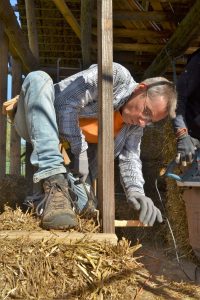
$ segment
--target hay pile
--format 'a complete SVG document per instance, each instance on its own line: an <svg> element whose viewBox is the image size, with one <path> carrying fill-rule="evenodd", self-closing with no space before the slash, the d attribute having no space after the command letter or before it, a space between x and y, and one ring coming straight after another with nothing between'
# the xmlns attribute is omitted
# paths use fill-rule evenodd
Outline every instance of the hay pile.
<svg viewBox="0 0 200 300"><path fill-rule="evenodd" d="M191 247L189 243L189 236L187 223L187 219L185 205L183 198L183 188L177 186L176 181L171 179L166 179L166 197L167 201L166 204L166 208L168 216L178 247L179 254L191 259L194 260L194 255ZM166 165L175 158L176 152L176 142L172 127L169 123L166 123L165 130L165 137L166 141L164 149L164 156L165 160L164 161ZM175 247L173 245L172 238L168 230L167 235L167 239L171 247ZM174 172L178 174L182 171L177 168Z"/></svg>
<svg viewBox="0 0 200 300"><path fill-rule="evenodd" d="M3 299L47 299L98 299L122 299L125 292L129 300L134 293L136 285L135 278L135 271L141 266L133 256L135 251L141 246L130 247L129 243L125 240L120 241L117 246L82 240L70 245L57 243L53 240L32 242L28 240L15 240L12 243L4 238L1 242L0 262L0 293ZM130 286L126 285L128 281Z"/></svg>

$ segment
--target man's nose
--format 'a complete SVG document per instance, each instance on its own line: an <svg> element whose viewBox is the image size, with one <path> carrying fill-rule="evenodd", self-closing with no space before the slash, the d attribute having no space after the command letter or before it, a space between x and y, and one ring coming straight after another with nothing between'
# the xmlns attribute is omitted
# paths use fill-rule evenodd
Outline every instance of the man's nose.
<svg viewBox="0 0 200 300"><path fill-rule="evenodd" d="M139 126L144 128L147 124L148 122L148 121L143 119L139 119Z"/></svg>

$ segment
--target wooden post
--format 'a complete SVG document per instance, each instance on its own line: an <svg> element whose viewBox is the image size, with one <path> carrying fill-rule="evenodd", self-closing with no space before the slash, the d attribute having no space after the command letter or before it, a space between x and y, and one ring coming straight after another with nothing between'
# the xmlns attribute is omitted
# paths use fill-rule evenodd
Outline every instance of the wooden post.
<svg viewBox="0 0 200 300"><path fill-rule="evenodd" d="M97 0L98 22L98 75L99 115L99 129L98 152L98 197L101 207L100 207L103 226L103 232L108 233L114 233L115 230L114 225L115 205L114 200L114 148L113 125L113 73L112 69L113 65L113 51L112 47L113 43L112 32L112 0Z"/></svg>
<svg viewBox="0 0 200 300"><path fill-rule="evenodd" d="M92 30L92 20L93 4L94 4L93 0L83 0L85 1L81 1L81 45L82 51L83 69L84 69L88 68L91 64L91 54Z"/></svg>
<svg viewBox="0 0 200 300"><path fill-rule="evenodd" d="M4 31L4 26L2 22L0 20L0 61L1 59L0 68L0 106L1 108L3 103L7 98L7 86L8 66L8 39ZM6 170L6 118L0 112L0 179L1 179L5 176Z"/></svg>
<svg viewBox="0 0 200 300"><path fill-rule="evenodd" d="M29 45L31 50L37 61L38 61L39 57L38 41L37 34L35 11L34 0L25 0L26 11L28 34ZM32 193L33 189L33 177L34 169L30 162L30 157L32 153L32 146L30 143L26 143L26 155L25 159L26 167L26 174L27 182L28 180L30 187L30 191L28 192Z"/></svg>
<svg viewBox="0 0 200 300"><path fill-rule="evenodd" d="M21 153L21 139L17 133L14 127L12 125L11 129L11 133L10 152L10 174L20 175L21 173L21 157L20 159ZM12 97L16 96L20 92L22 80L22 65L20 60L16 58L12 58Z"/></svg>
<svg viewBox="0 0 200 300"><path fill-rule="evenodd" d="M27 22L28 34L29 46L31 50L37 61L38 61L39 55L38 40L37 33L36 20L35 15L35 11L34 0L25 0L26 14Z"/></svg>

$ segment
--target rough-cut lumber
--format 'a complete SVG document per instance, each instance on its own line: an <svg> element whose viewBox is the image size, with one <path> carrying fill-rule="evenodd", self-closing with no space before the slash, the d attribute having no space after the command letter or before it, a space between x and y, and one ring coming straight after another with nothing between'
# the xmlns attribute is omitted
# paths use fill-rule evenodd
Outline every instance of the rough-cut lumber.
<svg viewBox="0 0 200 300"><path fill-rule="evenodd" d="M11 128L10 153L10 174L19 175L21 174L21 157L20 159L21 153L21 139L17 133L13 125ZM13 97L19 94L21 88L22 78L22 68L21 61L18 59L12 58L12 97Z"/></svg>
<svg viewBox="0 0 200 300"><path fill-rule="evenodd" d="M0 107L2 107L3 103L7 97L7 85L8 65L8 40L6 35L5 35L3 23L0 20ZM0 179L1 179L5 176L6 170L6 119L1 113L0 116Z"/></svg>
<svg viewBox="0 0 200 300"><path fill-rule="evenodd" d="M159 38L159 39L164 37L165 38L169 37L171 35L171 31L169 30L159 31L143 29L130 29L122 28L124 29L118 28L114 28L113 31L113 35L117 37L122 37L139 38L146 38L147 36L151 36L151 38Z"/></svg>
<svg viewBox="0 0 200 300"><path fill-rule="evenodd" d="M138 220L115 220L115 227L146 227L149 226L142 223Z"/></svg>
<svg viewBox="0 0 200 300"><path fill-rule="evenodd" d="M92 39L92 17L93 7L94 1L92 0L83 0L85 1L81 1L81 45L82 53L83 69L85 69L89 67L91 63L91 51L92 47L91 43Z"/></svg>
<svg viewBox="0 0 200 300"><path fill-rule="evenodd" d="M116 51L139 51L152 53L156 53L162 49L163 45L159 44L149 44L131 43L114 43L113 48Z"/></svg>
<svg viewBox="0 0 200 300"><path fill-rule="evenodd" d="M52 239L58 241L56 242L68 244L75 243L79 241L84 240L88 242L90 241L103 242L112 243L110 244L116 245L118 240L117 236L115 234L109 233L89 233L87 234L75 232L51 231L47 231L43 230L39 231L34 231L14 230L2 230L4 231L0 231L0 240L5 239L11 240L18 239L23 239L21 238L27 239L31 241L39 241Z"/></svg>
<svg viewBox="0 0 200 300"><path fill-rule="evenodd" d="M182 20L177 29L169 40L160 52L146 71L143 78L153 77L151 76L157 76L165 72L166 69L169 65L174 57L179 56L184 53L188 46L190 42L199 31L200 29L200 1L197 0L184 19Z"/></svg>
<svg viewBox="0 0 200 300"><path fill-rule="evenodd" d="M53 0L53 1L61 13L64 17L65 19L71 27L74 32L75 32L79 39L81 39L81 31L80 26L72 13L67 5L64 0Z"/></svg>
<svg viewBox="0 0 200 300"><path fill-rule="evenodd" d="M27 24L28 30L28 34L29 46L33 54L38 61L39 55L38 42L37 29L36 24L35 11L34 0L25 0L26 14Z"/></svg>
<svg viewBox="0 0 200 300"><path fill-rule="evenodd" d="M114 225L115 203L114 202L114 148L113 125L113 102L113 74L112 69L113 55L113 51L112 47L113 43L112 34L112 0L97 0L98 22L97 21L98 34L98 78L99 112L99 126L98 149L98 199L100 203L100 209L102 220L103 232L110 233L114 233L115 230Z"/></svg>
<svg viewBox="0 0 200 300"><path fill-rule="evenodd" d="M32 53L28 45L28 43L18 23L15 15L11 5L10 4L8 0L1 0L0 3L0 18L4 24L5 26L5 31L13 48L14 48L18 56L21 60L23 64L23 66L26 72L28 72L32 70L37 68L37 62Z"/></svg>
<svg viewBox="0 0 200 300"><path fill-rule="evenodd" d="M113 17L114 20L118 20L123 21L121 20L138 21L150 21L161 22L167 20L168 20L173 17L171 14L166 14L165 12L155 11L150 11L146 12L142 11L136 11L132 12L128 11L115 11Z"/></svg>

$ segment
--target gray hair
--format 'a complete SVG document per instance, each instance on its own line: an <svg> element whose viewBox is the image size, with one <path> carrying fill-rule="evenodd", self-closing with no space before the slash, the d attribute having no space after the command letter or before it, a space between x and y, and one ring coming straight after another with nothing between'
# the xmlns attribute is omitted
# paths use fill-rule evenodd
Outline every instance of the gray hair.
<svg viewBox="0 0 200 300"><path fill-rule="evenodd" d="M176 85L172 82L163 77L155 77L153 78L149 78L144 80L142 83L144 83L147 87L146 92L147 90L147 94L152 100L156 95L163 96L165 100L166 99L167 104L167 108L168 114L171 118L175 118L176 114L177 98L177 94L175 86Z"/></svg>

